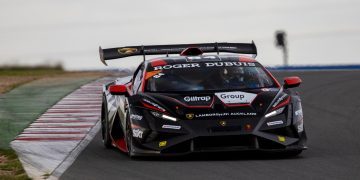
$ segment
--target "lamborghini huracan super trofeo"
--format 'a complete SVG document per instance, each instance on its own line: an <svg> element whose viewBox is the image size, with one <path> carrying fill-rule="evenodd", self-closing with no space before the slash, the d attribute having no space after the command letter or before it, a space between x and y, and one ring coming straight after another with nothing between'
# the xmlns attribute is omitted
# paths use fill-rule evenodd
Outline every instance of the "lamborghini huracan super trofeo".
<svg viewBox="0 0 360 180"><path fill-rule="evenodd" d="M254 59L257 53L255 43L206 43L199 44L156 45L148 46L133 46L105 49L99 49L101 61L106 65L106 60L142 55L144 60L135 71L133 76L119 78L103 86L103 100L101 121L103 142L106 148L115 147L132 156L161 155L177 155L195 152L238 151L250 150L283 152L293 155L301 153L306 147L306 135L304 130L302 109L300 97L292 88L299 86L301 79L295 76L285 78L282 85L274 78L270 72ZM146 60L144 55L157 55L163 53L163 57Z"/></svg>

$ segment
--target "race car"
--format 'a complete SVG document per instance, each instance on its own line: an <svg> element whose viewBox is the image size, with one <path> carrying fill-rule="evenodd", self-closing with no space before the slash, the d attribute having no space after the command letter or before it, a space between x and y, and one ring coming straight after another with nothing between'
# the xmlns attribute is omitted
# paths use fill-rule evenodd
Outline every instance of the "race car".
<svg viewBox="0 0 360 180"><path fill-rule="evenodd" d="M268 70L255 60L257 53L256 45L252 43L217 43L133 46L105 49L99 48L101 61L106 65L106 60L142 55L144 59L137 68L132 76L119 78L103 86L103 98L101 120L101 128L103 144L108 148L115 147L126 153L131 157L138 156L145 156L180 155L199 152L254 151L263 151L278 152L294 156L299 154L307 148L306 143L307 137L304 129L302 108L299 94L291 89L300 85L301 79L295 76L285 78L282 86ZM165 56L146 60L145 55L161 55Z"/></svg>

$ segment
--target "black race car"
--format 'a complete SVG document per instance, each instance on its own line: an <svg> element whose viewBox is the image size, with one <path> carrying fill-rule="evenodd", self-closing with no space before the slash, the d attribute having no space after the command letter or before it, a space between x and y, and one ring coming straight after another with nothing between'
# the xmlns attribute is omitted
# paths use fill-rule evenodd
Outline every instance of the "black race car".
<svg viewBox="0 0 360 180"><path fill-rule="evenodd" d="M256 56L257 52L255 43L207 43L199 44L158 45L148 46L134 46L106 49L100 49L100 56L103 63L107 60L139 55L144 55L144 60L138 67L132 77L123 77L103 86L102 120L101 118L103 142L106 148L116 147L132 156L161 155L178 155L196 152L237 151L249 150L282 152L293 155L297 155L306 149L306 135L304 130L302 109L300 97L291 88L297 87L301 82L300 77L291 77L285 78L284 84L280 85L270 72L249 55ZM145 55L155 55L158 54L166 54L166 56L153 59L145 60ZM179 54L173 57L168 54Z"/></svg>

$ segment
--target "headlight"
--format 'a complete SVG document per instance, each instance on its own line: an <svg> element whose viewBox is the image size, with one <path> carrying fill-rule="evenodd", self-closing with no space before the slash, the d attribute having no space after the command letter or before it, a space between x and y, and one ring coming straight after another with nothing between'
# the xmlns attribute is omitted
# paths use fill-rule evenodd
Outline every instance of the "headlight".
<svg viewBox="0 0 360 180"><path fill-rule="evenodd" d="M267 118L275 116L282 113L284 111L285 107L282 107L269 113L265 115L265 118Z"/></svg>
<svg viewBox="0 0 360 180"><path fill-rule="evenodd" d="M177 118L163 114L158 112L150 111L152 115L158 118L161 118L165 120L176 121L177 121Z"/></svg>

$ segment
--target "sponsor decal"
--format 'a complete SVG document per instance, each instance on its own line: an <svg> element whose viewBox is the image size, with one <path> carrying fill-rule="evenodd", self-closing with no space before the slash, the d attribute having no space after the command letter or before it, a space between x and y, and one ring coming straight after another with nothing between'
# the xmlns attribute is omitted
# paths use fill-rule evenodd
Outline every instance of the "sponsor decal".
<svg viewBox="0 0 360 180"><path fill-rule="evenodd" d="M142 138L143 132L141 129L132 129L132 131L133 137L140 138Z"/></svg>
<svg viewBox="0 0 360 180"><path fill-rule="evenodd" d="M135 120L142 120L143 116L134 114L131 114L130 117L130 119Z"/></svg>
<svg viewBox="0 0 360 180"><path fill-rule="evenodd" d="M189 68L212 67L244 67L248 66L252 67L256 66L255 63L243 62L208 62L206 63L201 64L197 63L191 63L177 64L160 66L156 66L155 65L154 70L173 69L184 68ZM196 58L195 56L194 58ZM210 57L209 59L211 59Z"/></svg>
<svg viewBox="0 0 360 180"><path fill-rule="evenodd" d="M163 147L167 145L167 141L160 141L159 143L159 147Z"/></svg>
<svg viewBox="0 0 360 180"><path fill-rule="evenodd" d="M188 63L184 64L176 64L170 65L158 66L154 67L154 70L172 69L185 68L199 68L200 66L200 64L196 63Z"/></svg>
<svg viewBox="0 0 360 180"><path fill-rule="evenodd" d="M194 114L193 113L189 113L185 115L187 119L193 119L194 118Z"/></svg>
<svg viewBox="0 0 360 180"><path fill-rule="evenodd" d="M154 116L159 118L163 115L159 113L154 111L150 111L153 116Z"/></svg>
<svg viewBox="0 0 360 180"><path fill-rule="evenodd" d="M215 94L223 103L228 104L237 104L250 103L254 100L257 95L257 94L250 93L238 91L233 91L235 92L225 92L215 93Z"/></svg>
<svg viewBox="0 0 360 180"><path fill-rule="evenodd" d="M185 96L184 99L184 101L189 102L199 102L203 101L207 102L211 100L211 97L209 96Z"/></svg>
<svg viewBox="0 0 360 180"><path fill-rule="evenodd" d="M280 98L279 97L275 103L274 103L272 107L275 107L282 101L287 97L287 94L283 94Z"/></svg>
<svg viewBox="0 0 360 180"><path fill-rule="evenodd" d="M121 54L125 54L125 55L129 54L133 54L133 53L137 52L137 48L120 48L119 50L118 48L118 53Z"/></svg>
<svg viewBox="0 0 360 180"><path fill-rule="evenodd" d="M149 104L150 104L155 107L161 110L161 111L165 111L165 109L161 107L161 106L146 99L143 99L143 101Z"/></svg>
<svg viewBox="0 0 360 180"><path fill-rule="evenodd" d="M159 78L164 75L166 74L163 73L159 73L153 76L153 77L157 79L158 78Z"/></svg>
<svg viewBox="0 0 360 180"><path fill-rule="evenodd" d="M171 125L162 125L162 128L167 129L173 129L177 130L181 129L181 126Z"/></svg>
<svg viewBox="0 0 360 180"><path fill-rule="evenodd" d="M298 116L302 117L303 116L303 112L301 107L299 110L295 111L295 115Z"/></svg>
<svg viewBox="0 0 360 180"><path fill-rule="evenodd" d="M285 140L287 139L283 136L278 136L278 141L283 142L287 141Z"/></svg>
<svg viewBox="0 0 360 180"><path fill-rule="evenodd" d="M255 66L255 63L239 62L209 62L204 64L206 65L204 66L209 67L223 67L223 66L227 67L236 66Z"/></svg>
<svg viewBox="0 0 360 180"><path fill-rule="evenodd" d="M275 121L267 122L268 127L269 126L278 125L280 125L284 123L283 120L277 120L279 121Z"/></svg>
<svg viewBox="0 0 360 180"><path fill-rule="evenodd" d="M152 77L160 73L161 71L162 70L159 70L155 71L151 71L147 72L145 76L145 80L147 80Z"/></svg>
<svg viewBox="0 0 360 180"><path fill-rule="evenodd" d="M224 113L209 113L197 114L194 116L198 118L205 117L216 117L233 116L255 116L258 114L254 112L226 112Z"/></svg>
<svg viewBox="0 0 360 180"><path fill-rule="evenodd" d="M219 121L219 124L222 126L226 126L227 122L226 124L226 121Z"/></svg>

